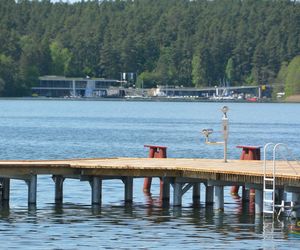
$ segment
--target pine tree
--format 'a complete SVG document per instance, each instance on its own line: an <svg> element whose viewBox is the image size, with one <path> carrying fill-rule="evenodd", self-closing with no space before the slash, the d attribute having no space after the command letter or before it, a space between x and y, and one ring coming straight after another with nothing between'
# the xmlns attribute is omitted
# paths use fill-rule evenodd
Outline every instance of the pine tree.
<svg viewBox="0 0 300 250"><path fill-rule="evenodd" d="M285 83L285 90L286 96L300 94L300 56L296 56L289 64L287 70L286 78Z"/></svg>

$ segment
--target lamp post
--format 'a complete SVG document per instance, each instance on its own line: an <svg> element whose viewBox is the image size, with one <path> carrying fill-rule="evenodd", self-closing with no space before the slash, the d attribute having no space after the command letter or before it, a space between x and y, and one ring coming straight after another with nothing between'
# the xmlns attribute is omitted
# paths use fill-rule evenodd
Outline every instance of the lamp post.
<svg viewBox="0 0 300 250"><path fill-rule="evenodd" d="M224 144L224 162L227 162L227 150L228 134L228 120L227 113L229 109L227 106L222 106L224 107L220 110L223 112L222 123L223 132Z"/></svg>
<svg viewBox="0 0 300 250"><path fill-rule="evenodd" d="M202 133L205 137L205 143L208 144L216 145L219 144L223 144L224 146L224 161L226 164L227 160L227 153L228 135L228 130L229 130L227 113L229 109L227 106L223 106L221 110L223 114L222 121L222 125L223 141L219 142L213 142L209 140L209 135L213 133L213 129L204 129L203 128Z"/></svg>

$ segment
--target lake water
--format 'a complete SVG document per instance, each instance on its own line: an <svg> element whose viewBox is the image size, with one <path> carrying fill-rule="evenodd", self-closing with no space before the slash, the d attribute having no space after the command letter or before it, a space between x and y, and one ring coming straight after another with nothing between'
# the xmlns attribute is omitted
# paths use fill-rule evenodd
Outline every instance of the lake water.
<svg viewBox="0 0 300 250"><path fill-rule="evenodd" d="M27 204L27 187L23 181L13 180L11 184L11 198L9 207L3 204L0 208L1 245L6 249L114 249L172 249L176 248L197 249L278 249L295 248L300 245L300 237L289 228L294 222L287 219L274 223L274 230L264 230L262 218L249 213L249 208L242 205L240 200L233 199L229 194L229 189L225 187L225 212L221 213L205 207L202 193L200 209L193 207L191 201L191 192L184 195L182 208L161 208L158 201L159 187L158 180L154 180L151 197L145 196L142 191L143 179L134 180L134 201L132 206L124 206L123 197L123 184L118 180L108 180L103 182L103 200L101 208L90 207L90 187L88 183L67 179L64 183L64 202L61 207L54 204L54 184L49 176L39 176L38 181L37 207L28 209ZM147 102L36 100L0 100L0 159L54 159L100 157L147 157L148 153L143 144L163 145L168 147L168 157L193 158L223 158L222 146L206 145L200 131L204 128L214 128L212 140L221 140L221 103L183 102ZM263 145L269 142L280 142L287 143L295 155L300 155L300 104L291 104L226 103L230 109L228 115L230 123L229 146L229 158L238 159L241 152L236 145Z"/></svg>

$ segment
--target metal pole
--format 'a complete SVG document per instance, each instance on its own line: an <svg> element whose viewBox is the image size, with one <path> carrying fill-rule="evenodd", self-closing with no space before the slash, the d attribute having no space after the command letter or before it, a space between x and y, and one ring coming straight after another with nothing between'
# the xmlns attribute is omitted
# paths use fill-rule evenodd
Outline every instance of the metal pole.
<svg viewBox="0 0 300 250"><path fill-rule="evenodd" d="M227 163L227 138L224 142L224 162Z"/></svg>
<svg viewBox="0 0 300 250"><path fill-rule="evenodd" d="M225 105L222 110L223 112L222 123L223 129L224 145L224 161L226 164L227 160L227 151L228 135L228 128L229 130L228 122L228 118L226 112L227 114L228 109Z"/></svg>
<svg viewBox="0 0 300 250"><path fill-rule="evenodd" d="M72 81L73 97L76 97L76 91L75 80Z"/></svg>
<svg viewBox="0 0 300 250"><path fill-rule="evenodd" d="M229 109L227 106L223 106L221 110L223 113L222 122L223 140L224 141L218 142L211 142L209 139L209 135L213 133L213 130L211 129L204 129L203 128L202 133L205 137L205 143L207 144L211 144L215 145L222 144L224 145L224 161L226 164L227 160L227 151L228 137L228 133L229 129L227 113Z"/></svg>

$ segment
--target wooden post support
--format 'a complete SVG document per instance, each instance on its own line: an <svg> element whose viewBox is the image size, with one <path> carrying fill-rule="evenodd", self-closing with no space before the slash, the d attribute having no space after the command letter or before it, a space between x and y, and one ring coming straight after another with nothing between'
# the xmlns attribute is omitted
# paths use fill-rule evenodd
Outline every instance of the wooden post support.
<svg viewBox="0 0 300 250"><path fill-rule="evenodd" d="M52 178L55 183L55 203L62 203L63 201L63 183L65 178L63 176L57 175L53 175Z"/></svg>
<svg viewBox="0 0 300 250"><path fill-rule="evenodd" d="M296 205L300 205L300 193L292 192L292 201L297 204L294 205L298 206ZM292 211L292 216L295 218L299 219L300 217L300 208L295 208L293 212Z"/></svg>
<svg viewBox="0 0 300 250"><path fill-rule="evenodd" d="M3 200L3 178L0 178L0 202L4 201Z"/></svg>
<svg viewBox="0 0 300 250"><path fill-rule="evenodd" d="M133 177L131 177L127 176L122 179L124 184L124 197L125 203L132 203L133 199Z"/></svg>
<svg viewBox="0 0 300 250"><path fill-rule="evenodd" d="M176 181L173 185L174 192L173 193L173 206L181 206L182 204L182 183L178 183Z"/></svg>
<svg viewBox="0 0 300 250"><path fill-rule="evenodd" d="M276 188L275 195L275 200L276 204L281 204L282 200L286 201L285 200L285 195L284 188L278 188L277 190Z"/></svg>
<svg viewBox="0 0 300 250"><path fill-rule="evenodd" d="M242 201L247 202L249 201L250 197L250 190L245 188L244 186L242 189Z"/></svg>
<svg viewBox="0 0 300 250"><path fill-rule="evenodd" d="M10 179L8 178L3 178L2 181L2 201L7 202L9 201L10 195Z"/></svg>
<svg viewBox="0 0 300 250"><path fill-rule="evenodd" d="M31 177L28 181L27 179L26 181L28 188L28 204L31 205L35 205L37 200L37 175L31 175Z"/></svg>
<svg viewBox="0 0 300 250"><path fill-rule="evenodd" d="M170 178L166 177L162 177L161 181L162 185L160 197L163 206L169 205L170 197Z"/></svg>
<svg viewBox="0 0 300 250"><path fill-rule="evenodd" d="M255 189L255 214L262 214L263 210L263 191L260 189Z"/></svg>
<svg viewBox="0 0 300 250"><path fill-rule="evenodd" d="M223 211L224 209L224 187L222 186L215 186L215 208L220 211Z"/></svg>
<svg viewBox="0 0 300 250"><path fill-rule="evenodd" d="M90 181L91 189L91 201L92 205L99 205L101 204L102 192L102 179L100 178L101 177L93 176Z"/></svg>
<svg viewBox="0 0 300 250"><path fill-rule="evenodd" d="M143 188L143 192L150 194L151 192L152 177L146 177L144 180Z"/></svg>
<svg viewBox="0 0 300 250"><path fill-rule="evenodd" d="M206 200L205 198L206 202L206 205L212 205L214 202L214 186L208 186L207 184L206 189L206 198L205 196Z"/></svg>
<svg viewBox="0 0 300 250"><path fill-rule="evenodd" d="M200 186L202 184L198 183L194 183L193 188L193 201L194 205L199 204L200 200L200 195L201 191Z"/></svg>

